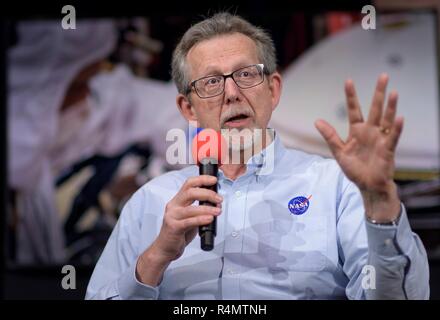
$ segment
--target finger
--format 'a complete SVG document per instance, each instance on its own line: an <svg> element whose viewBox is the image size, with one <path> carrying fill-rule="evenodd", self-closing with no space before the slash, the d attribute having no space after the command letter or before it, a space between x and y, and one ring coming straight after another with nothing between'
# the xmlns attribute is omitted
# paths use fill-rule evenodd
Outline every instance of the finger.
<svg viewBox="0 0 440 320"><path fill-rule="evenodd" d="M345 89L347 105L348 113L349 123L352 124L359 122L363 122L363 118L362 113L358 99L355 89L353 81L350 79L346 81L345 85Z"/></svg>
<svg viewBox="0 0 440 320"><path fill-rule="evenodd" d="M185 207L177 213L178 217L175 218L178 220L182 220L187 219L193 217L207 215L217 216L221 213L221 209L217 207L213 207L204 205L199 205L201 206L189 206Z"/></svg>
<svg viewBox="0 0 440 320"><path fill-rule="evenodd" d="M208 201L214 204L220 203L224 200L223 199L219 194L211 190L203 188L195 187L197 188L191 188L185 191L181 192L180 196L178 198L178 204L185 206L192 204L195 200L202 201Z"/></svg>
<svg viewBox="0 0 440 320"><path fill-rule="evenodd" d="M397 107L397 103L398 97L397 91L393 90L389 95L388 100L388 104L386 109L385 114L382 120L381 127L384 128L391 128L393 125L395 119Z"/></svg>
<svg viewBox="0 0 440 320"><path fill-rule="evenodd" d="M209 186L214 185L217 181L217 177L208 175L199 175L201 176L192 177L188 178L183 185L181 189L181 190L185 190L196 187Z"/></svg>
<svg viewBox="0 0 440 320"><path fill-rule="evenodd" d="M387 147L391 150L395 150L402 132L404 123L404 118L400 116L395 119L393 128L390 133L390 136L387 142Z"/></svg>
<svg viewBox="0 0 440 320"><path fill-rule="evenodd" d="M329 146L331 151L336 158L337 156L344 145L344 143L339 136L334 128L324 120L319 120L315 122L315 126L320 133L323 137Z"/></svg>
<svg viewBox="0 0 440 320"><path fill-rule="evenodd" d="M368 119L368 123L374 125L379 126L382 115L383 105L385 97L387 82L388 84L388 75L384 73L385 74L381 74L377 82L376 88L372 103L370 110Z"/></svg>
<svg viewBox="0 0 440 320"><path fill-rule="evenodd" d="M350 141L346 143L345 147L345 151L348 153L350 153L354 151L357 145L358 145L357 140L356 138L351 138L351 140Z"/></svg>
<svg viewBox="0 0 440 320"><path fill-rule="evenodd" d="M200 216L197 216L182 220L178 222L180 228L185 232L191 229L201 226L206 225L212 222L214 218L212 215L204 215Z"/></svg>

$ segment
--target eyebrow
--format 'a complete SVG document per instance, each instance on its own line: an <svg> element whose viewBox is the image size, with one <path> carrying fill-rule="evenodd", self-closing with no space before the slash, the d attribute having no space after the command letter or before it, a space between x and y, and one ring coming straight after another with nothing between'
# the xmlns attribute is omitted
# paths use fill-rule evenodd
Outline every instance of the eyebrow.
<svg viewBox="0 0 440 320"><path fill-rule="evenodd" d="M211 76L217 75L221 75L225 74L218 69L217 65L211 65L206 68L205 72L201 73L204 74L206 74L197 78L197 79L206 77ZM233 72L237 70L250 65L257 64L258 62L257 63L243 62L244 61L234 64L234 67L233 67L231 72Z"/></svg>
<svg viewBox="0 0 440 320"><path fill-rule="evenodd" d="M204 71L204 72L200 73L203 75L200 77L203 77L211 75L217 75L222 74L218 68L217 66L208 66Z"/></svg>

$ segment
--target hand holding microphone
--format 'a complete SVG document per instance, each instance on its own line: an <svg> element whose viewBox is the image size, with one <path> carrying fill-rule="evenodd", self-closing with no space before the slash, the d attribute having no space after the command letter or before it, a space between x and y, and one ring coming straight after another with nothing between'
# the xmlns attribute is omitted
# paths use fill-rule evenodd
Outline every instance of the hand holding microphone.
<svg viewBox="0 0 440 320"><path fill-rule="evenodd" d="M212 250L214 246L214 239L216 232L216 218L221 212L222 197L217 194L217 179L216 175L221 158L220 156L225 149L221 147L225 142L220 134L211 129L205 129L194 138L193 145L193 155L200 168L201 175L187 179L177 194L166 204L162 226L158 236L152 244L139 257L136 268L136 276L143 283L154 286L160 283L163 274L170 263L182 255L186 246L194 239L198 231L202 239L201 246L203 250ZM199 206L193 206L194 201L199 201ZM213 163L213 159L217 159L217 164Z"/></svg>
<svg viewBox="0 0 440 320"><path fill-rule="evenodd" d="M226 142L220 133L212 129L205 129L200 132L194 137L192 145L192 152L194 161L198 164L200 176L205 175L217 177L218 172L218 168L221 163L222 155L224 158L225 146ZM199 233L201 240L201 249L205 251L211 251L214 247L214 241L216 234L217 227L216 226L216 217L214 217L212 222L208 224L199 227ZM202 200L198 202L200 206L216 206L216 204L209 201ZM204 186L202 187L217 193L217 183L210 186Z"/></svg>

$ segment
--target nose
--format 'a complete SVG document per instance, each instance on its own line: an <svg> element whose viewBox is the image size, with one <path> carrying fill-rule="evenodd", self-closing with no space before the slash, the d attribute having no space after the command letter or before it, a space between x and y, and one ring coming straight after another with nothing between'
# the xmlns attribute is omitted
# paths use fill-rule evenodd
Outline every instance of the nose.
<svg viewBox="0 0 440 320"><path fill-rule="evenodd" d="M241 93L240 89L237 85L232 78L228 78L226 79L225 80L225 86L224 93L225 91L225 96L224 98L226 103L233 103L239 101L241 101Z"/></svg>

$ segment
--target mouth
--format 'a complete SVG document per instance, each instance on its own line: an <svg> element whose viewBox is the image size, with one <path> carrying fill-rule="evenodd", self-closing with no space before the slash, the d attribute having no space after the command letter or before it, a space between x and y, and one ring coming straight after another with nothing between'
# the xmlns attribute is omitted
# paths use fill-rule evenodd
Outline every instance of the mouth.
<svg viewBox="0 0 440 320"><path fill-rule="evenodd" d="M228 119L224 122L224 126L230 127L234 127L234 128L238 127L242 127L248 124L248 123L251 119L252 118L245 114L240 114L238 115L237 115Z"/></svg>

